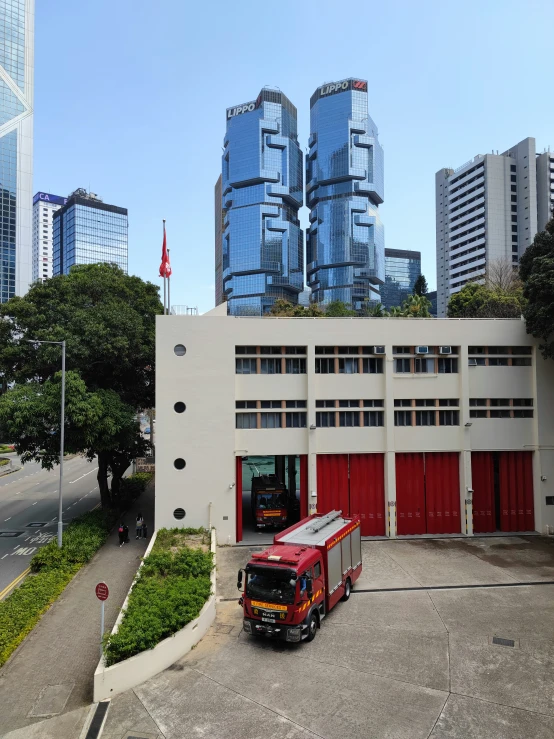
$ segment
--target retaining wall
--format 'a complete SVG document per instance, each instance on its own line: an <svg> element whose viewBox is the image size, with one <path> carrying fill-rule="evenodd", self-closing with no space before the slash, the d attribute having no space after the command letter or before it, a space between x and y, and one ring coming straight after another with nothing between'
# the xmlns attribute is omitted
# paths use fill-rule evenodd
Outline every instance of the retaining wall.
<svg viewBox="0 0 554 739"><path fill-rule="evenodd" d="M190 651L207 632L215 619L216 611L216 569L215 565L216 549L215 529L211 530L211 550L214 556L214 567L211 575L212 593L197 618L189 623L182 629L164 640L154 647L119 663L106 668L104 657L99 662L94 675L94 702L99 702L131 689L166 669ZM112 634L117 632L133 586L131 587L113 629ZM146 551L145 558L150 553L156 538L156 531Z"/></svg>

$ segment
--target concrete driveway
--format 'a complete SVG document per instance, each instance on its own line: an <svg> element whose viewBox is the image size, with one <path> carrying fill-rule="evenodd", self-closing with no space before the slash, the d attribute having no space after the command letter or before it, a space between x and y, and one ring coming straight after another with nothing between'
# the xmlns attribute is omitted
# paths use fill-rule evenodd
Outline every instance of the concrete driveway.
<svg viewBox="0 0 554 739"><path fill-rule="evenodd" d="M242 547L222 548L218 550L219 602L217 620L209 634L192 653L164 673L112 701L102 739L136 736L176 738L243 739L349 739L373 737L380 739L523 739L554 738L554 541L533 537L363 542L364 570L349 601L338 605L325 620L313 643L296 645L255 639L241 632L241 609L237 606L236 570L245 563L253 549ZM513 641L514 647L493 644L494 636Z"/></svg>

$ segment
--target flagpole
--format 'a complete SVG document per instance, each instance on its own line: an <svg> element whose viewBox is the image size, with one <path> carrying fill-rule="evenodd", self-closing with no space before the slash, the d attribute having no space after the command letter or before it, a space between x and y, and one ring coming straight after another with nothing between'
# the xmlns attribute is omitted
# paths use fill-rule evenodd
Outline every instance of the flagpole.
<svg viewBox="0 0 554 739"><path fill-rule="evenodd" d="M167 315L167 290L166 281L167 279L165 275L164 275L163 279L164 283L164 315ZM165 239L165 227L166 219L163 219L163 236Z"/></svg>
<svg viewBox="0 0 554 739"><path fill-rule="evenodd" d="M171 308L170 291L170 277L169 275L167 279L168 291L168 313L170 316L171 312ZM169 260L170 250L168 249L167 248L168 258L168 262Z"/></svg>

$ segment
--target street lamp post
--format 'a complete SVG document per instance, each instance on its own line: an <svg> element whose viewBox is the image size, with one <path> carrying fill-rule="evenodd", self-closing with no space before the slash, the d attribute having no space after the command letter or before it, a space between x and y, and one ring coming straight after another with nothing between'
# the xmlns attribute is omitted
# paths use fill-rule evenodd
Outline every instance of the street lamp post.
<svg viewBox="0 0 554 739"><path fill-rule="evenodd" d="M65 340L60 342L52 341L28 340L29 343L38 344L53 344L62 346L62 374L61 397L61 417L60 440L60 460L59 464L60 470L59 495L58 532L57 539L59 548L62 548L63 522L62 524L63 506L62 488L63 482L63 470L64 448L65 426L65 372L66 344Z"/></svg>

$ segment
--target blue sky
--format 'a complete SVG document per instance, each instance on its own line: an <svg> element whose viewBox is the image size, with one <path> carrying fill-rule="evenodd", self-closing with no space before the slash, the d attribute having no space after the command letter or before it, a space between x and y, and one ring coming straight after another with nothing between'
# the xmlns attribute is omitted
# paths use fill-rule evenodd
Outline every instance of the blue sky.
<svg viewBox="0 0 554 739"><path fill-rule="evenodd" d="M554 67L552 61L553 0L467 0L463 3L403 0L346 4L327 0L263 3L246 0L194 3L179 0L96 0L92 3L37 0L35 36L35 189L65 195L77 187L89 187L107 202L129 208L129 271L160 285L161 222L166 217L173 272L172 303L197 306L202 313L214 305L214 233L213 187L218 176L226 108L255 98L263 85L278 86L298 108L300 144L305 150L309 133L309 97L321 83L353 76L369 79L369 108L385 151L385 204L381 206L387 247L421 250L430 288L435 286L434 173L443 166L458 166L479 153L505 149L528 136L536 137L537 152L554 145ZM307 208L302 209L302 223L307 223Z"/></svg>

